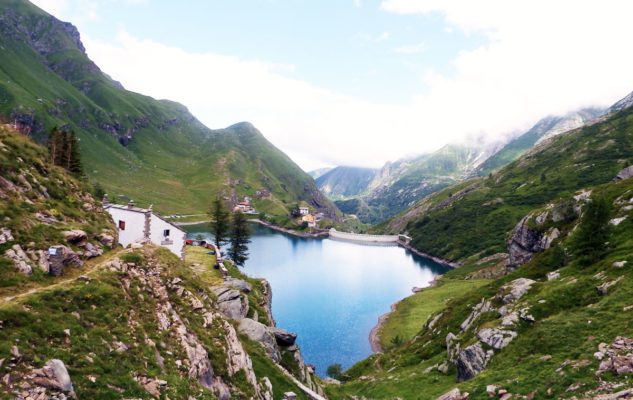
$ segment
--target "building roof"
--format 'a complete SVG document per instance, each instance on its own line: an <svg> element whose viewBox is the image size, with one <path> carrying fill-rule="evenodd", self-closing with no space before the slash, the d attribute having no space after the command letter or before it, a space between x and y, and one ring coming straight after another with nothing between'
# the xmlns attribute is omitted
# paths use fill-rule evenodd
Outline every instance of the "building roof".
<svg viewBox="0 0 633 400"><path fill-rule="evenodd" d="M105 211L110 208L114 208L119 209L125 211L141 213L143 214L150 213L157 218L168 224L177 230L184 233L184 231L172 222L166 220L158 214L154 212L150 209L146 209L132 206L116 204L109 204L103 207Z"/></svg>

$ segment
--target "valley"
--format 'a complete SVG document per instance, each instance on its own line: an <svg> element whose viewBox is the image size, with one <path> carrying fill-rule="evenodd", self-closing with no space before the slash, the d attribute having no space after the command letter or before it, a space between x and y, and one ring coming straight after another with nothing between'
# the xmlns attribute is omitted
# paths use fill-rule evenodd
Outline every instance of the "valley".
<svg viewBox="0 0 633 400"><path fill-rule="evenodd" d="M633 93L604 100L631 83L609 81L619 70L600 69L600 91L592 84L597 75L544 94L539 80L552 78L535 67L517 72L511 83L483 60L507 46L501 31L511 25L469 24L479 13L460 4L453 9L387 1L375 6L355 1L338 19L301 6L301 11L330 27L317 29L299 17L292 35L276 36L290 22L274 2L215 14L202 12L236 5L199 3L187 20L199 37L182 27L181 5L118 1L115 8L99 2L0 1L0 399L37 400L99 399L424 400L542 399L633 400ZM132 29L107 46L116 55L133 41L138 60L119 60L130 71L155 56L146 50L160 48L174 76L159 75L156 86L193 72L166 55L179 54L208 74L196 77L196 91L215 85L206 95L224 121L242 112L256 119L207 127L183 104L130 91L95 63L114 24L103 16L139 19L139 31L155 29L139 10L163 24L173 46L191 40L179 53L159 39L135 41ZM396 45L423 19L430 45ZM558 81L567 77L557 67L565 58L544 53L537 66L548 65ZM56 16L72 14L82 27L108 27L96 39ZM438 42L446 53L457 52L449 74L430 73L450 60L438 56ZM425 94L404 91L419 79L427 86ZM359 29L378 28L377 20L391 29L369 35ZM496 19L499 10L485 10L487 22ZM89 4L95 19L79 18ZM427 56L437 64L415 64ZM404 139L410 149L392 147ZM370 144L377 131L384 140Z"/></svg>

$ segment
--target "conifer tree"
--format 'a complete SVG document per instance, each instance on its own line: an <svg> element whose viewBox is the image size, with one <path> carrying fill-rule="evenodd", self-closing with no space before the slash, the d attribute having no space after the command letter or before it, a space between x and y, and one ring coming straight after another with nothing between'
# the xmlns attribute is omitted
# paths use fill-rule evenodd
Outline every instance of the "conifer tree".
<svg viewBox="0 0 633 400"><path fill-rule="evenodd" d="M231 241L231 247L229 251L229 256L237 266L244 266L244 265L248 258L248 243L250 243L250 233L247 220L243 213L239 212L235 212L232 219L231 234L230 243Z"/></svg>
<svg viewBox="0 0 633 400"><path fill-rule="evenodd" d="M230 217L229 212L224 202L219 195L213 202L209 212L210 220L209 226L211 231L215 238L215 243L218 248L222 247L226 243L228 242L228 238L230 227Z"/></svg>

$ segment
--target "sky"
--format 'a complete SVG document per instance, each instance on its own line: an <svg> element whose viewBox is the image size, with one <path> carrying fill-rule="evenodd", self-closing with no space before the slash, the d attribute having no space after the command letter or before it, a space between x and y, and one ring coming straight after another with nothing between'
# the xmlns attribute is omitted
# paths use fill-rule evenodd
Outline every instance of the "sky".
<svg viewBox="0 0 633 400"><path fill-rule="evenodd" d="M633 13L633 2L625 0L531 0L311 0L32 0L36 5L79 28L89 57L128 89L158 98L179 101L210 128L221 128L244 120L252 123L272 142L306 170L335 165L378 167L391 160L433 151L448 143L499 140L526 130L543 116L559 115L589 106L607 107L633 90L633 54L630 50L629 18Z"/></svg>

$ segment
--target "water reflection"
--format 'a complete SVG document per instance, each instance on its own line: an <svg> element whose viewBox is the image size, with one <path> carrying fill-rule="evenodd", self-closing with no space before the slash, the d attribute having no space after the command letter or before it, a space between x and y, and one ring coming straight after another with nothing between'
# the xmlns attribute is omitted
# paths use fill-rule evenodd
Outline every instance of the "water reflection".
<svg viewBox="0 0 633 400"><path fill-rule="evenodd" d="M319 374L323 375L328 365L339 362L346 368L371 354L368 335L380 315L388 311L393 303L410 294L413 286L425 287L437 274L445 273L445 268L429 259L420 257L399 247L369 246L327 239L303 239L282 234L260 226L254 226L249 258L244 270L249 276L267 278L273 287L273 313L278 326L298 333L298 341L307 362L315 365ZM205 226L190 226L187 230L192 237L201 233L209 239Z"/></svg>

